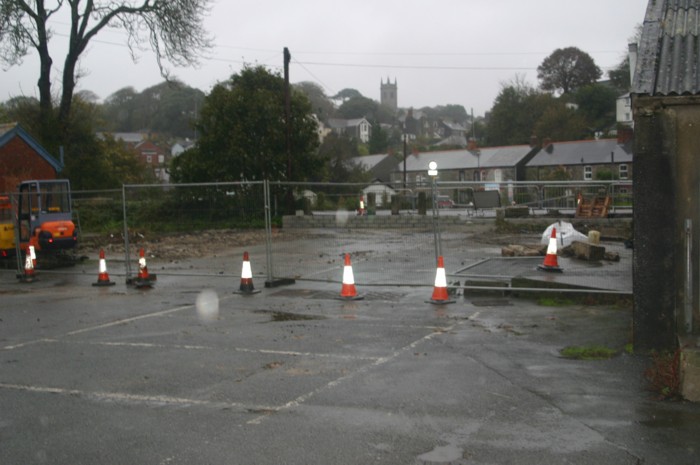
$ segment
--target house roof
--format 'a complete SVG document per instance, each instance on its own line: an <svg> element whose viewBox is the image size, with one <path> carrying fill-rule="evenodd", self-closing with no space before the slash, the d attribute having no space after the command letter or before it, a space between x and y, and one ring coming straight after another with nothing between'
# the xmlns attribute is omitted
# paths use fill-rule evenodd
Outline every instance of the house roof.
<svg viewBox="0 0 700 465"><path fill-rule="evenodd" d="M52 167L57 173L62 171L64 165L50 154L30 135L17 123L8 123L4 124L0 124L0 147L2 147L15 137L19 137L37 153L41 157L52 166Z"/></svg>
<svg viewBox="0 0 700 465"><path fill-rule="evenodd" d="M528 167L569 165L588 165L612 163L631 163L633 158L630 145L619 145L616 139L602 139L598 140L563 142L555 142L540 150L527 164Z"/></svg>
<svg viewBox="0 0 700 465"><path fill-rule="evenodd" d="M108 134L115 140L121 140L122 142L136 144L141 142L147 139L147 134L138 132L108 132L106 133L97 133L98 137L103 138Z"/></svg>
<svg viewBox="0 0 700 465"><path fill-rule="evenodd" d="M355 119L328 119L328 125L333 128L340 128L355 127L359 126L364 122L368 121L364 118L359 118Z"/></svg>
<svg viewBox="0 0 700 465"><path fill-rule="evenodd" d="M452 170L486 168L507 168L516 166L522 159L532 152L533 148L528 145L518 145L514 146L481 148L477 151L470 151L465 149L459 150L437 151L414 154L409 156L406 163L406 170L411 172L420 171L427 171L430 161L435 161L438 165L438 170Z"/></svg>
<svg viewBox="0 0 700 465"><path fill-rule="evenodd" d="M444 145L453 146L467 146L467 138L463 135L453 135L441 140L434 145L439 146L446 146Z"/></svg>
<svg viewBox="0 0 700 465"><path fill-rule="evenodd" d="M373 155L368 155L353 157L350 160L352 163L358 166L367 171L371 170L377 166L381 162L387 158L390 154L377 154Z"/></svg>
<svg viewBox="0 0 700 465"><path fill-rule="evenodd" d="M700 93L700 55L698 51L697 39L700 34L700 0L657 0L649 2L645 16L632 89L633 93L652 95L676 95Z"/></svg>
<svg viewBox="0 0 700 465"><path fill-rule="evenodd" d="M465 131L465 127L461 124L453 121L445 120L441 120L440 123L444 125L446 127L454 131Z"/></svg>

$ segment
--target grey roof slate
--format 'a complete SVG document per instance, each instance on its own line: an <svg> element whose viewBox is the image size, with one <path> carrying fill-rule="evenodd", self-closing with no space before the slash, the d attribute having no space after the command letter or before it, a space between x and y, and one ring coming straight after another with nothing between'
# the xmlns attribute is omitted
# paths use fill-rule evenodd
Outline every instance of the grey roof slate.
<svg viewBox="0 0 700 465"><path fill-rule="evenodd" d="M696 94L700 92L700 45L698 37L700 33L700 0L649 0L638 50L638 58L632 90L635 94L657 95L662 96L671 95Z"/></svg>
<svg viewBox="0 0 700 465"><path fill-rule="evenodd" d="M599 140L565 142L555 142L539 151L527 164L528 167L547 166L553 166L592 165L612 163L632 163L633 156L629 146L618 144L617 139L601 139Z"/></svg>
<svg viewBox="0 0 700 465"><path fill-rule="evenodd" d="M475 152L464 149L460 150L436 151L409 155L406 164L406 170L411 172L420 171L427 171L430 161L435 161L438 165L438 170L452 170L486 168L511 168L517 164L534 149L528 145L518 145L514 146L482 148ZM398 166L403 167L401 161Z"/></svg>
<svg viewBox="0 0 700 465"><path fill-rule="evenodd" d="M367 120L364 118L357 118L355 119L329 119L328 122L329 127L338 129L341 128L351 128L359 126L362 122Z"/></svg>
<svg viewBox="0 0 700 465"><path fill-rule="evenodd" d="M365 170L369 171L389 156L388 154L375 154L373 155L368 155L353 157L350 160L351 162Z"/></svg>

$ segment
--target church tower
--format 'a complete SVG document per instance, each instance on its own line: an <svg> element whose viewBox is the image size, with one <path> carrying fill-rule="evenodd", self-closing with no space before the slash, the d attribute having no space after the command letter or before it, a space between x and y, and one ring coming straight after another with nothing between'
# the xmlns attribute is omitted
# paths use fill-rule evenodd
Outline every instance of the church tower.
<svg viewBox="0 0 700 465"><path fill-rule="evenodd" d="M387 78L387 82L385 84L383 80L381 80L380 91L380 101L381 105L385 106L390 109L395 113L397 112L398 108L397 85L396 77L393 84L391 83L389 78Z"/></svg>

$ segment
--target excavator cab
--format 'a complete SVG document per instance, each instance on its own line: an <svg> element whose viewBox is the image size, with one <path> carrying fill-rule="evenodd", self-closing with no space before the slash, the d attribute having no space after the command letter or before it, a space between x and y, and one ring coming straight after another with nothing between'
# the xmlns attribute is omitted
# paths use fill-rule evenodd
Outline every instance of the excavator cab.
<svg viewBox="0 0 700 465"><path fill-rule="evenodd" d="M37 251L51 251L71 249L77 245L77 231L72 220L70 185L68 180L33 180L23 182L18 186L19 194L17 213L20 248L25 252L30 245Z"/></svg>

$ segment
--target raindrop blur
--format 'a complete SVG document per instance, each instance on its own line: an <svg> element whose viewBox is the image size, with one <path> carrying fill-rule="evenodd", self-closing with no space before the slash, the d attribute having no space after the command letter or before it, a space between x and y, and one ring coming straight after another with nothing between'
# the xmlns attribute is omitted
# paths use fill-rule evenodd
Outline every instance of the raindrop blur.
<svg viewBox="0 0 700 465"><path fill-rule="evenodd" d="M338 226L345 226L348 221L349 216L349 212L347 210L343 209L339 209L336 213L336 222Z"/></svg>
<svg viewBox="0 0 700 465"><path fill-rule="evenodd" d="M216 292L211 289L206 289L198 294L195 304L198 316L202 322L209 323L218 319L219 311L219 298Z"/></svg>

